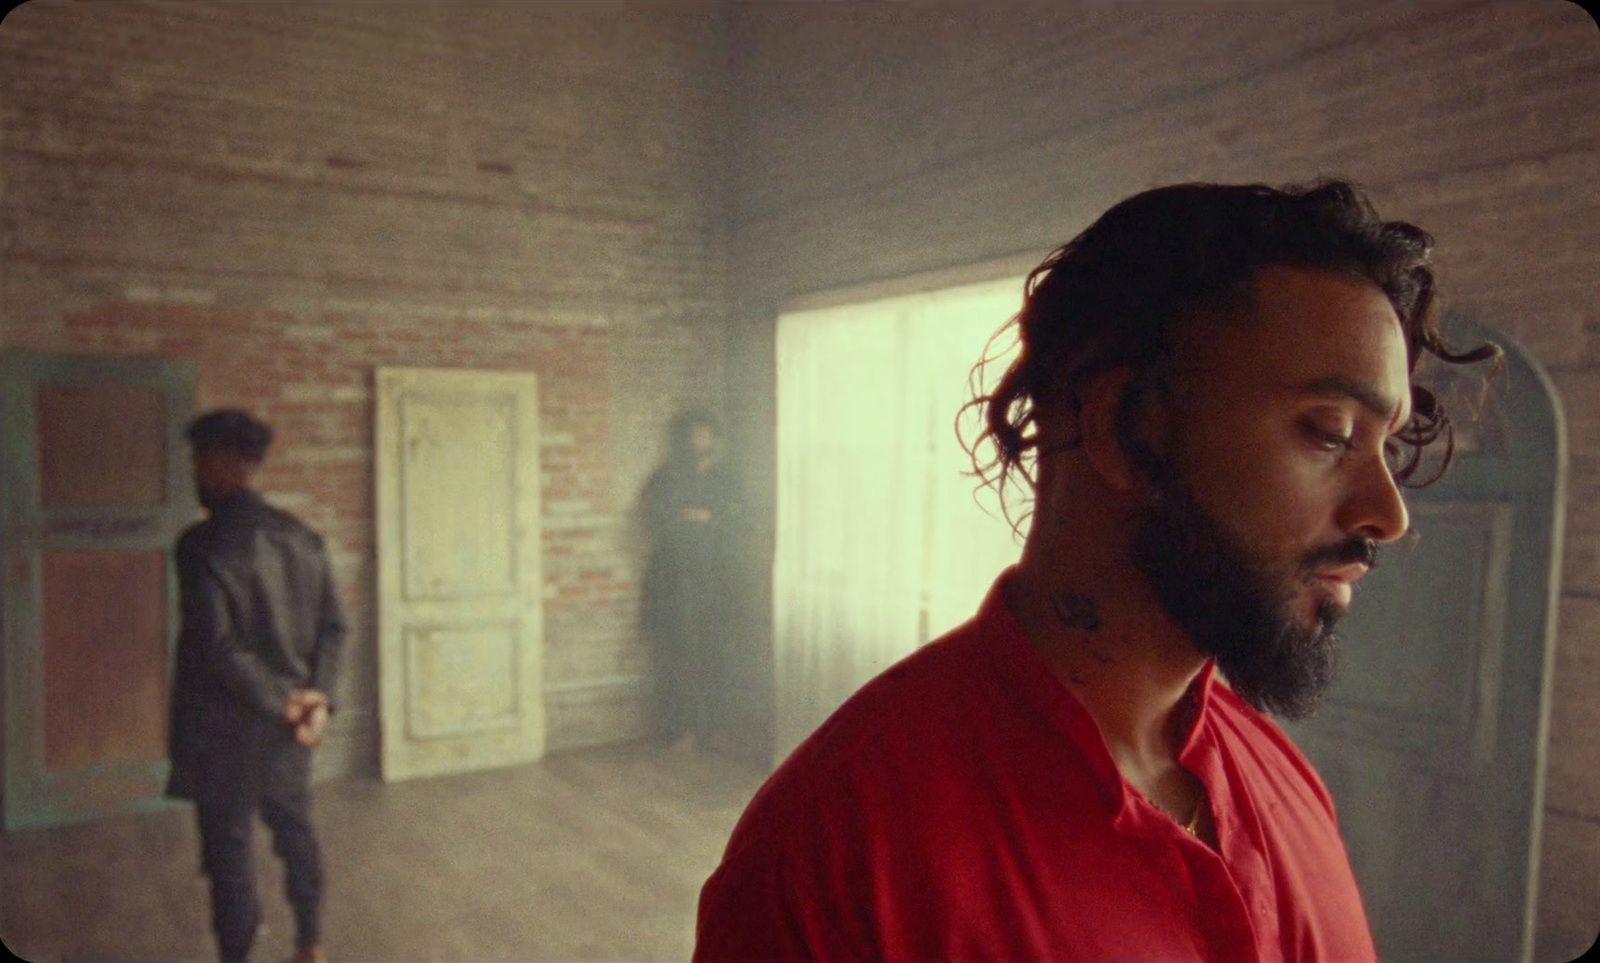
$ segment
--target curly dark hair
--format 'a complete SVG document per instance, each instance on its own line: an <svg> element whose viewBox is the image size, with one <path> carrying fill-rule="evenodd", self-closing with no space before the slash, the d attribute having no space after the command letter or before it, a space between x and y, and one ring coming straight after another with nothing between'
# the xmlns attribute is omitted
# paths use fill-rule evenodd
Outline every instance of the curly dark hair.
<svg viewBox="0 0 1600 963"><path fill-rule="evenodd" d="M1175 326L1203 312L1249 308L1258 271L1270 265L1323 270L1370 281L1385 293L1399 316L1407 342L1413 413L1395 439L1406 449L1393 472L1399 484L1422 488L1441 477L1454 453L1453 429L1435 393L1413 380L1424 352L1455 365L1499 358L1502 350L1491 342L1458 354L1441 337L1430 258L1433 237L1410 223L1380 220L1362 192L1352 184L1334 180L1303 187L1188 183L1152 189L1121 201L1028 274L1022 310L998 331L971 375L973 398L961 411L979 408L984 427L967 448L981 482L996 489L1004 506L1006 488L1019 473L1032 489L1038 445L1036 417L1041 401L1064 397L1078 410L1082 384L1098 374L1126 365L1135 373L1117 411L1125 448L1133 417L1173 352ZM995 344L1010 331L1022 349L991 391L983 391L983 370L994 358ZM1424 450L1442 439L1444 452L1435 470L1424 479L1416 478Z"/></svg>

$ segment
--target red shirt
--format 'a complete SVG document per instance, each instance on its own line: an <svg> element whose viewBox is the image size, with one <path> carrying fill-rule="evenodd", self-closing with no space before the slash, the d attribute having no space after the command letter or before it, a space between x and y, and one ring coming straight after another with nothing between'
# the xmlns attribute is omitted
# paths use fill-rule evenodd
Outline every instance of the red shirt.
<svg viewBox="0 0 1600 963"><path fill-rule="evenodd" d="M1092 717L1031 647L1000 596L998 582L973 620L911 655L866 685L791 755L753 798L701 895L695 960L1178 960L1373 960L1376 954L1329 795L1308 762L1279 728L1203 671L1187 695L1200 704L1179 761L1203 780L1216 827L1219 852L1191 836L1123 779Z"/></svg>

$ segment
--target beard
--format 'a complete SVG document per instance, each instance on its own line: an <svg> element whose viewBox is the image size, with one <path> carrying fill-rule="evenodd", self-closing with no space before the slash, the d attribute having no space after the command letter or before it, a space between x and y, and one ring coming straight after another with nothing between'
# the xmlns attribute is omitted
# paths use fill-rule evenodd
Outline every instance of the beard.
<svg viewBox="0 0 1600 963"><path fill-rule="evenodd" d="M1200 653L1214 658L1235 693L1255 709L1296 721L1311 716L1334 676L1339 639L1332 629L1344 610L1327 599L1317 605L1311 625L1301 623L1290 604L1297 589L1321 566L1357 561L1375 564L1376 543L1358 537L1310 551L1289 573L1275 573L1271 564L1230 535L1196 500L1180 474L1164 463L1151 473L1151 493L1132 533L1132 558L1170 617L1184 630Z"/></svg>

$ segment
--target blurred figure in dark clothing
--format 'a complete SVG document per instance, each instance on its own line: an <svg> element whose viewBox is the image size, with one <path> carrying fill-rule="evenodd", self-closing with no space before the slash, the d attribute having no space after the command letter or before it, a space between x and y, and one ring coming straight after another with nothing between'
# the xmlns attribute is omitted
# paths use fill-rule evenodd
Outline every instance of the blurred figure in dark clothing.
<svg viewBox="0 0 1600 963"><path fill-rule="evenodd" d="M732 549L738 536L739 497L732 475L720 459L719 424L712 412L698 408L681 413L671 422L669 458L648 481L642 496L642 508L651 550L644 580L641 625L654 647L656 667L657 738L677 749L704 748L714 739L715 711L732 603L728 593Z"/></svg>
<svg viewBox="0 0 1600 963"><path fill-rule="evenodd" d="M311 822L311 752L323 742L342 658L346 626L322 538L291 515L267 504L251 484L273 437L269 427L244 411L219 409L195 419L190 426L196 493L211 517L185 531L175 550L182 611L171 705L169 795L195 801L204 871L211 881L212 921L222 961L246 960L260 924L252 841L257 814L273 830L274 848L286 863L286 891L295 913L297 962L325 961L320 931L324 884L322 857Z"/></svg>

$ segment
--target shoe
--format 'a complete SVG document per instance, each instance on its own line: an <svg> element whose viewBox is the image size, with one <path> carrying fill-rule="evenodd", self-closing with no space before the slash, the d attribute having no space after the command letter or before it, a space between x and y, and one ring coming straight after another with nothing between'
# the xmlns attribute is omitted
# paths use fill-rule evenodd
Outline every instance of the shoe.
<svg viewBox="0 0 1600 963"><path fill-rule="evenodd" d="M295 963L327 963L327 957L320 944L309 944L298 949L295 958Z"/></svg>

